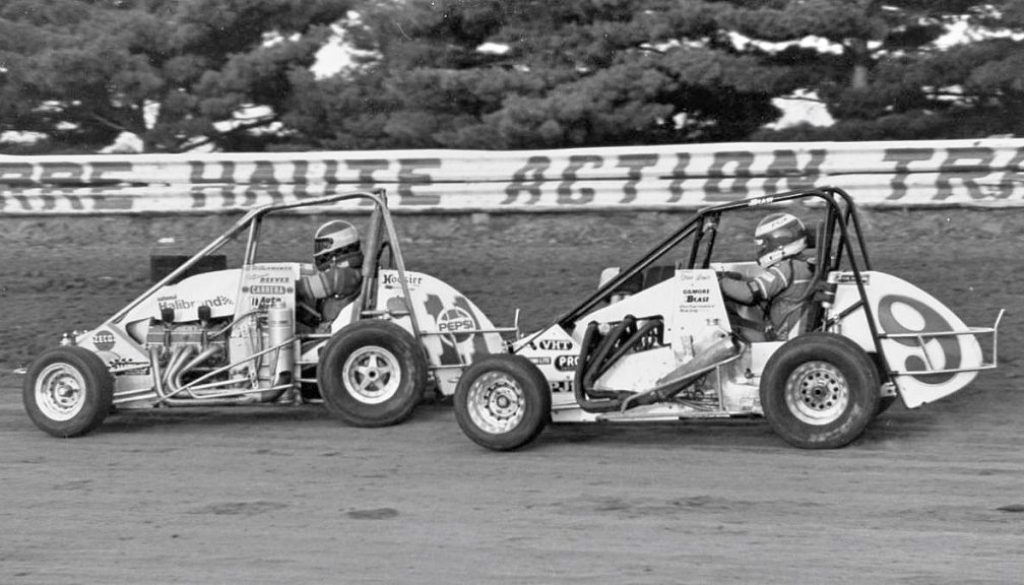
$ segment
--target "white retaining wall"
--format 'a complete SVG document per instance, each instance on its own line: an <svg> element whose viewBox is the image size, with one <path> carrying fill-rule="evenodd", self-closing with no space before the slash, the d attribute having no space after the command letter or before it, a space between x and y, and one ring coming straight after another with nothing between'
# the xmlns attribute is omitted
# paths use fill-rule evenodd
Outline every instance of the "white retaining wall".
<svg viewBox="0 0 1024 585"><path fill-rule="evenodd" d="M387 188L392 209L397 212L530 211L574 211L620 209L690 209L720 202L809 187L831 185L845 189L863 206L925 207L930 206L1024 206L1024 138L937 141L780 143L735 143L517 151L432 150L160 155L0 156L0 215L52 213L64 214L171 213L237 210L273 201L283 201L341 191L379 187Z"/></svg>

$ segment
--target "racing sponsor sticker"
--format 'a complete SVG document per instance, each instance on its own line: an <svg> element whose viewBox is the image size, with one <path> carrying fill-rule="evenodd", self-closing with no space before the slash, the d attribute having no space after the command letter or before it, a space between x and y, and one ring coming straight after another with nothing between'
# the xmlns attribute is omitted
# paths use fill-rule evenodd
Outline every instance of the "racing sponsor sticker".
<svg viewBox="0 0 1024 585"><path fill-rule="evenodd" d="M558 380L556 381L549 381L549 385L551 389L551 391L557 393L562 392L566 393L573 392L573 380Z"/></svg>
<svg viewBox="0 0 1024 585"><path fill-rule="evenodd" d="M713 281L717 284L718 278L714 271L700 270L695 274L691 275L687 280L698 282L708 282Z"/></svg>
<svg viewBox="0 0 1024 585"><path fill-rule="evenodd" d="M397 289L401 288L401 280L397 272L387 272L382 274L382 283L385 288L392 289ZM411 290L416 290L422 284L422 277L420 276L406 274L405 279L406 286Z"/></svg>
<svg viewBox="0 0 1024 585"><path fill-rule="evenodd" d="M102 330L93 335L91 340L96 349L102 351L109 351L115 346L115 337L110 331Z"/></svg>
<svg viewBox="0 0 1024 585"><path fill-rule="evenodd" d="M285 272L289 273L294 269L285 262L284 264L264 264L247 266L245 271L249 274L254 274L272 272ZM265 276L261 278L274 278Z"/></svg>
<svg viewBox="0 0 1024 585"><path fill-rule="evenodd" d="M265 285L262 284L258 285L253 285L249 288L248 292L255 295L283 295L291 292L290 287L279 285Z"/></svg>
<svg viewBox="0 0 1024 585"><path fill-rule="evenodd" d="M437 318L437 323L438 331L442 333L451 334L457 342L463 342L467 340L471 337L472 333L477 327L474 318L464 309L458 307L454 307L444 310Z"/></svg>
<svg viewBox="0 0 1024 585"><path fill-rule="evenodd" d="M711 300L711 291L707 288L687 288L682 291L684 302L688 304L708 304Z"/></svg>
<svg viewBox="0 0 1024 585"><path fill-rule="evenodd" d="M538 349L544 351L556 351L563 352L572 350L572 342L568 340L545 339L534 342L530 342L529 346L533 349Z"/></svg>
<svg viewBox="0 0 1024 585"><path fill-rule="evenodd" d="M272 307L279 306L284 306L284 301L278 296L269 295L271 296L252 296L249 303L251 308L262 310Z"/></svg>
<svg viewBox="0 0 1024 585"><path fill-rule="evenodd" d="M555 358L554 365L557 370L562 371L571 371L576 369L578 364L578 355L560 355Z"/></svg>
<svg viewBox="0 0 1024 585"><path fill-rule="evenodd" d="M223 295L219 295L209 299L194 300L192 299L184 299L177 296L167 296L158 298L157 303L160 309L188 310L194 307L206 305L211 307L230 306L234 304L232 300L228 297Z"/></svg>
<svg viewBox="0 0 1024 585"><path fill-rule="evenodd" d="M856 275L852 272L844 272L837 275L837 283L842 284L855 284L857 281ZM870 285L870 274L861 273L860 280L864 285Z"/></svg>
<svg viewBox="0 0 1024 585"><path fill-rule="evenodd" d="M112 359L108 362L108 368L114 373L122 373L141 370L140 374L144 375L148 375L150 371L150 362L136 361L119 356Z"/></svg>
<svg viewBox="0 0 1024 585"><path fill-rule="evenodd" d="M441 343L440 352L437 358L439 365L464 365L472 361L474 356L490 354L484 335L476 332L480 329L473 307L465 297L457 295L450 299L445 299L435 294L426 294L424 307L434 320Z"/></svg>
<svg viewBox="0 0 1024 585"><path fill-rule="evenodd" d="M536 365L541 366L550 365L552 361L552 358L547 356L541 356L539 357L528 357L528 360Z"/></svg>

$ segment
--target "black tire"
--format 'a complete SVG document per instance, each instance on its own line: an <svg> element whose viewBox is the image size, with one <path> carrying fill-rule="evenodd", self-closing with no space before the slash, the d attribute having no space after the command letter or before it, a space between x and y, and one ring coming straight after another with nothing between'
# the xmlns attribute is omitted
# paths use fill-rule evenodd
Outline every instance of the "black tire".
<svg viewBox="0 0 1024 585"><path fill-rule="evenodd" d="M788 443L801 448L814 449L840 448L860 436L879 408L880 383L873 361L855 342L834 334L815 332L800 336L786 343L771 356L763 371L760 386L760 398L764 413L773 430Z"/></svg>
<svg viewBox="0 0 1024 585"><path fill-rule="evenodd" d="M378 320L362 320L344 327L327 343L321 355L317 373L319 389L327 410L333 415L350 425L361 427L377 427L397 424L408 418L420 400L426 384L427 365L422 347L410 333L391 322Z"/></svg>
<svg viewBox="0 0 1024 585"><path fill-rule="evenodd" d="M28 371L23 386L23 403L29 417L41 430L56 437L66 438L82 436L97 428L111 411L113 400L113 378L101 358L92 352L78 346L62 346L44 352L33 362Z"/></svg>
<svg viewBox="0 0 1024 585"><path fill-rule="evenodd" d="M498 451L514 450L531 442L540 434L550 420L551 402L550 388L544 376L534 364L522 356L507 354L495 354L483 358L466 369L459 380L454 397L456 419L460 427L469 438L481 446Z"/></svg>

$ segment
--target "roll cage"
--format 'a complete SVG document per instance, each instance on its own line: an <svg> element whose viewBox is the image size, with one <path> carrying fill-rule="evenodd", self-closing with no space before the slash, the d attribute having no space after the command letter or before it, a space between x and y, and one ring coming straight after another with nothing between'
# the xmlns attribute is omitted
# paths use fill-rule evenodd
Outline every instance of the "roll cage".
<svg viewBox="0 0 1024 585"><path fill-rule="evenodd" d="M165 286L176 282L203 258L211 255L247 231L246 244L242 262L242 268L255 264L261 228L266 217L272 213L315 207L328 207L344 201L363 200L372 205L367 231L364 240L364 262L362 268L362 287L359 295L354 302L356 318L373 317L376 298L377 273L384 251L389 252L390 262L400 275L399 281L405 300L410 298L404 262L395 225L387 204L387 197L384 188L368 191L352 191L288 202L268 204L247 212L226 231L165 276L107 320L104 324L118 324L136 307ZM408 311L415 336L419 337L420 328L414 311ZM312 334L308 337L327 336L323 334Z"/></svg>
<svg viewBox="0 0 1024 585"><path fill-rule="evenodd" d="M859 218L852 197L840 188L827 186L811 189L795 190L772 195L720 204L697 211L690 220L633 264L611 279L578 305L558 319L558 324L567 331L573 331L581 318L600 307L613 292L657 265L658 261L688 238L693 238L687 260L676 265L677 269L709 268L721 215L738 210L802 202L810 206L819 205L824 207L824 218L820 224L815 226L812 245L816 255L814 282L807 293L817 301L827 301L830 285L826 282L828 273L842 269L852 273L861 300L831 319L837 321L859 309L865 311L875 349L881 366L890 377L893 373L886 359L879 332L865 291L862 272L872 270ZM804 331L827 330L832 322L825 322L821 302L815 302Z"/></svg>

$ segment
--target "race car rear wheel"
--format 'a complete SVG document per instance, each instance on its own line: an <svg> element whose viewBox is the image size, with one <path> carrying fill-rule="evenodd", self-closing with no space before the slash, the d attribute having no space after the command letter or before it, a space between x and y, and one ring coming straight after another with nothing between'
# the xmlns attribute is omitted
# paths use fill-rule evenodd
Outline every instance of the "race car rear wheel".
<svg viewBox="0 0 1024 585"><path fill-rule="evenodd" d="M544 376L534 364L522 356L507 354L488 355L465 370L458 382L454 398L454 405L457 422L465 434L476 443L493 450L503 451L516 449L534 440L550 420L551 398L550 389Z"/></svg>
<svg viewBox="0 0 1024 585"><path fill-rule="evenodd" d="M838 335L816 332L800 336L779 348L768 361L762 374L760 392L763 411L774 431L790 444L803 448L836 448L844 446L859 437L878 411L880 396L880 384L876 369L868 355L854 342Z"/></svg>
<svg viewBox="0 0 1024 585"><path fill-rule="evenodd" d="M379 320L363 320L349 325L338 331L323 350L318 368L317 379L323 401L329 412L348 424L361 427L375 427L396 424L409 417L418 403L426 386L426 363L422 348L411 334L393 323Z"/></svg>
<svg viewBox="0 0 1024 585"><path fill-rule="evenodd" d="M65 438L80 436L92 431L102 423L111 410L113 398L113 379L103 361L95 354L83 348L72 346L63 346L46 351L35 360L27 373L23 388L23 404L30 419L42 430L53 436Z"/></svg>

